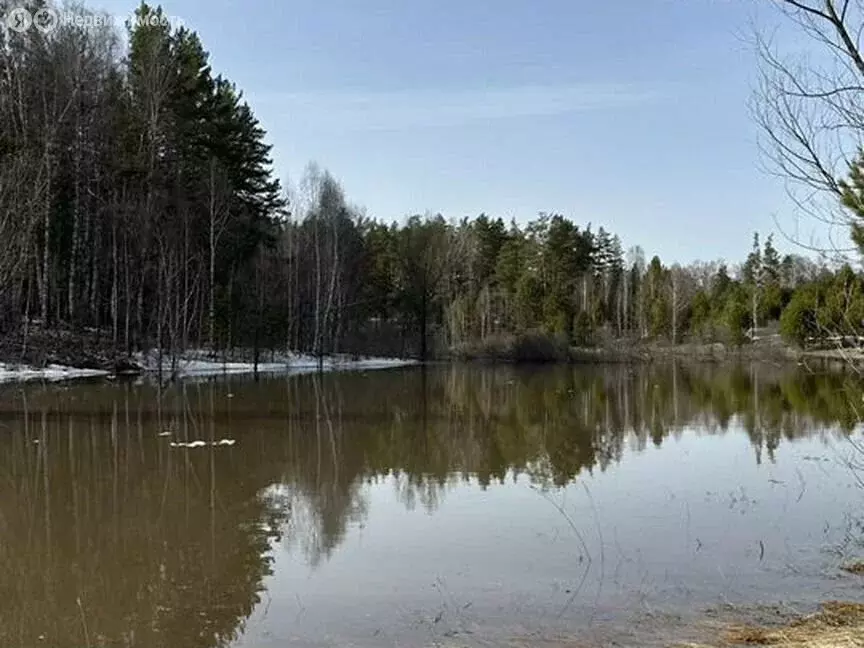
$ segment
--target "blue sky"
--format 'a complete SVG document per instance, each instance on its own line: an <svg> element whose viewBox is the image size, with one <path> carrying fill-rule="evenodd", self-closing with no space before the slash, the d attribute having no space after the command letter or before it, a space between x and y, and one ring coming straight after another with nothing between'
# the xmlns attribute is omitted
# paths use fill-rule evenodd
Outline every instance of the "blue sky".
<svg viewBox="0 0 864 648"><path fill-rule="evenodd" d="M755 57L745 40L755 4L752 0L328 0L248 0L242 3L208 0L164 0L163 9L199 32L215 66L241 87L269 135L279 176L297 183L307 162L314 160L340 178L351 201L366 208L369 215L389 221L429 211L456 218L484 213L525 222L541 211L560 212L579 222L604 226L622 237L625 246L637 244L666 261L725 258L735 261L747 254L753 231L775 232L775 216L787 230L795 230L794 214L781 182L760 170L756 129L746 108L755 74ZM137 4L134 0L98 0L92 6L125 14ZM804 222L798 235L810 239L812 226Z"/></svg>

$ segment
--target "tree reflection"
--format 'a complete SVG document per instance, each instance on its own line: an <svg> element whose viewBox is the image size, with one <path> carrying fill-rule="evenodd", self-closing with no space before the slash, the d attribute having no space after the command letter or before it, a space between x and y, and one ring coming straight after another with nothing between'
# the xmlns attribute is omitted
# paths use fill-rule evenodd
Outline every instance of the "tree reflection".
<svg viewBox="0 0 864 648"><path fill-rule="evenodd" d="M274 541L304 557L313 568L330 557L352 528L367 517L366 484L387 479L405 507L435 511L455 485L470 480L483 488L520 475L543 489L569 484L584 472L602 471L649 446L686 434L725 434L733 427L747 434L757 461L772 461L779 444L809 435L843 436L856 427L863 390L857 376L744 366L719 370L708 366L657 365L640 367L521 369L506 367L453 367L271 378L258 383L236 379L160 388L106 383L59 388L17 387L0 392L0 596L0 643L4 646L226 646L233 640L260 599L270 568ZM204 448L172 448L170 442L197 440L208 442ZM238 440L233 447L211 445L224 437Z"/></svg>
<svg viewBox="0 0 864 648"><path fill-rule="evenodd" d="M83 408L76 389L65 392L27 388L17 398L7 392L2 413L9 431L0 440L0 518L3 532L0 547L0 644L7 646L228 646L259 599L263 578L269 573L268 542L285 523L284 511L257 496L259 480L248 478L245 467L222 447L193 450L174 450L157 435L163 429L175 428L181 437L205 419L185 416L163 418L161 412L152 412L149 401L124 389L103 389ZM173 395L182 403L183 392Z"/></svg>

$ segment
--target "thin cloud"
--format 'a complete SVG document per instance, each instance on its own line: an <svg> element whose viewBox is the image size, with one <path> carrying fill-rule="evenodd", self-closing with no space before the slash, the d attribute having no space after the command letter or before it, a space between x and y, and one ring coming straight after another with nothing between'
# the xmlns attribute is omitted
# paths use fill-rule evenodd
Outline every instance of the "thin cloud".
<svg viewBox="0 0 864 648"><path fill-rule="evenodd" d="M253 103L269 111L278 111L279 116L312 128L321 127L350 130L395 129L429 126L454 126L480 121L552 116L578 112L630 108L657 102L666 96L659 91L625 84L587 84L571 86L528 86L451 91L433 90L414 90L390 92L352 93L263 93L254 95Z"/></svg>

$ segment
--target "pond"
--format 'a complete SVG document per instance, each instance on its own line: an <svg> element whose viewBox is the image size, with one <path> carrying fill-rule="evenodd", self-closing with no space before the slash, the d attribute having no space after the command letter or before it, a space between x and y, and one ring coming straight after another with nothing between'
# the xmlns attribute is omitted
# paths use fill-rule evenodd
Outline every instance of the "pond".
<svg viewBox="0 0 864 648"><path fill-rule="evenodd" d="M513 642L617 641L619 645L647 645L634 629L672 626L726 606L768 605L804 609L824 599L862 599L862 580L839 569L845 560L864 557L860 479L862 386L855 376L772 366L712 367L673 365L539 368L436 366L375 371L207 380L169 384L98 382L57 385L4 385L0 400L0 646L170 647L490 646Z"/></svg>

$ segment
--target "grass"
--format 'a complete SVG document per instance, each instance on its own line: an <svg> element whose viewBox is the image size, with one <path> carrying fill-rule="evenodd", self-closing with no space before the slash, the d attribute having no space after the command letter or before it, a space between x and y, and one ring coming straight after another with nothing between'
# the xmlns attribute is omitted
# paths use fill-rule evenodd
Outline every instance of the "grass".
<svg viewBox="0 0 864 648"><path fill-rule="evenodd" d="M781 648L857 648L864 647L864 604L833 601L824 603L820 611L816 614L798 619L783 627L775 628L749 627L738 627L730 629L726 634L727 641L733 644L775 646Z"/></svg>

